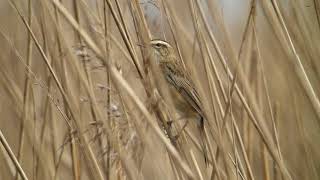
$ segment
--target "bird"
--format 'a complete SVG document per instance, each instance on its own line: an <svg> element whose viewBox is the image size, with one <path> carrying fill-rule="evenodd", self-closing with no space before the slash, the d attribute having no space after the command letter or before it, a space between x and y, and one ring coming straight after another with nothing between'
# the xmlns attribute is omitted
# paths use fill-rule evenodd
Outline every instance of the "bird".
<svg viewBox="0 0 320 180"><path fill-rule="evenodd" d="M205 140L204 127L204 114L202 109L202 105L197 91L194 84L187 71L184 67L181 60L177 56L173 47L167 42L163 40L159 39L154 39L150 41L151 47L155 56L156 63L159 67L168 85L169 90L172 96L174 106L182 116L191 118L192 119L196 119L198 128L199 128L202 148L205 155L205 161L207 161L206 149L204 144Z"/></svg>

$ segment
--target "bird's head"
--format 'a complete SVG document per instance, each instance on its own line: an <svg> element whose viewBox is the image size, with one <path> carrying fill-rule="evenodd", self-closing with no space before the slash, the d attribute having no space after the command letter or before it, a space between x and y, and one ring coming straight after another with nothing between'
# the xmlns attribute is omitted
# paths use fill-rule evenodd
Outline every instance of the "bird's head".
<svg viewBox="0 0 320 180"><path fill-rule="evenodd" d="M162 40L156 39L152 40L151 40L150 44L151 46L154 50L157 55L163 58L167 58L172 52L171 52L173 48L172 47L168 42Z"/></svg>

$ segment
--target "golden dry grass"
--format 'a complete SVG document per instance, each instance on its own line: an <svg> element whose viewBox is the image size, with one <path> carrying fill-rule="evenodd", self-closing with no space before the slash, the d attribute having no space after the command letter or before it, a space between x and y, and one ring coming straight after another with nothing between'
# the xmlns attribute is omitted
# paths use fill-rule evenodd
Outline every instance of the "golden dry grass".
<svg viewBox="0 0 320 180"><path fill-rule="evenodd" d="M320 103L319 99L320 39L320 3L316 0L306 2L302 0L278 1L274 0L248 1L152 0L82 0L64 1L60 0L26 1L2 0L0 4L0 100L1 104L0 133L0 179L109 179L146 179L195 179L206 180L241 179L245 180L264 179L269 180L320 179ZM149 44L150 39L164 39L171 43L190 74L200 95L206 118L205 125L206 147L209 158L207 165L204 160L198 132L194 120L181 116L173 107L172 99L156 64ZM185 122L189 122L182 132Z"/></svg>

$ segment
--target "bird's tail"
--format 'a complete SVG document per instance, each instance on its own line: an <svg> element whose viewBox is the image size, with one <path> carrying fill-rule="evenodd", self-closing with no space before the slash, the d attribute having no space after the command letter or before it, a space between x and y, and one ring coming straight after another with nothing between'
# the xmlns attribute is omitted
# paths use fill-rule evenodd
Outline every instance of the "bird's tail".
<svg viewBox="0 0 320 180"><path fill-rule="evenodd" d="M200 118L200 122L199 129L201 146L204 157L205 163L207 165L209 164L208 159L208 153L206 143L207 145L207 140L205 132L204 123L204 118L202 117Z"/></svg>

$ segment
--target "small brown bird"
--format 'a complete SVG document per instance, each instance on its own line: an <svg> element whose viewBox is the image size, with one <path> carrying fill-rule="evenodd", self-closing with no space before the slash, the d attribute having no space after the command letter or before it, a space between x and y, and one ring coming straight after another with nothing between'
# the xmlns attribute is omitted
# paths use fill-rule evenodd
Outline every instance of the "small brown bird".
<svg viewBox="0 0 320 180"><path fill-rule="evenodd" d="M197 91L195 89L191 79L184 68L181 62L176 56L174 50L170 44L162 40L152 40L151 45L155 51L157 63L159 66L166 80L169 84L170 91L174 99L174 103L176 107L183 115L187 117L191 117L198 116L198 118L203 117L203 113L201 109L201 105Z"/></svg>
<svg viewBox="0 0 320 180"><path fill-rule="evenodd" d="M200 131L201 141L205 143L204 128L204 116L203 112L201 108L201 103L198 94L192 81L190 77L184 67L182 63L175 54L174 48L168 43L165 41L156 39L151 41L151 46L154 50L156 60L169 86L170 92L172 95L174 105L177 110L185 117L193 118L198 120L197 122ZM205 154L205 146L202 142L203 149ZM207 160L206 154L204 159Z"/></svg>

